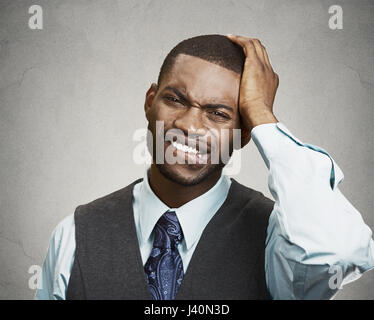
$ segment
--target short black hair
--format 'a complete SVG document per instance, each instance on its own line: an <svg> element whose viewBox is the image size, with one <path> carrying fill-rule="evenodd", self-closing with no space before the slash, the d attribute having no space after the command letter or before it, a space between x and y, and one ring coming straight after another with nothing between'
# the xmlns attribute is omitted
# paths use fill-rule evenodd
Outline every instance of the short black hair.
<svg viewBox="0 0 374 320"><path fill-rule="evenodd" d="M167 55L160 69L158 77L158 86L164 77L173 67L176 57L180 54L184 54L197 57L228 69L240 74L243 72L245 57L243 50L239 45L235 44L225 36L216 34L210 35L202 35L186 39L176 45Z"/></svg>

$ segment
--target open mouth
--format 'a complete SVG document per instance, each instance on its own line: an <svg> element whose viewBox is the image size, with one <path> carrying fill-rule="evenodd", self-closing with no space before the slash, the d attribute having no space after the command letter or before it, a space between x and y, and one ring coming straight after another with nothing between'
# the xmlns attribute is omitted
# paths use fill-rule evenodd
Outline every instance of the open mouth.
<svg viewBox="0 0 374 320"><path fill-rule="evenodd" d="M177 163L196 164L207 164L208 159L209 157L209 153L207 149L208 148L198 148L188 145L179 143L175 141L174 141L170 144L175 148L176 152L176 155L178 159Z"/></svg>

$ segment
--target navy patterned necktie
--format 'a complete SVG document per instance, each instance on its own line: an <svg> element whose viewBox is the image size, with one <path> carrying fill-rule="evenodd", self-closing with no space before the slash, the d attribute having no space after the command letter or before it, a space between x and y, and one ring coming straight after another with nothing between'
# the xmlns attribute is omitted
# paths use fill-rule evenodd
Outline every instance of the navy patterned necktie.
<svg viewBox="0 0 374 320"><path fill-rule="evenodd" d="M147 277L147 281L152 295L155 300L173 300L181 284L184 274L182 261L177 246L183 240L183 234L176 214L172 211L168 211L162 215L156 224L154 230L154 241L151 253L144 267L145 272Z"/></svg>

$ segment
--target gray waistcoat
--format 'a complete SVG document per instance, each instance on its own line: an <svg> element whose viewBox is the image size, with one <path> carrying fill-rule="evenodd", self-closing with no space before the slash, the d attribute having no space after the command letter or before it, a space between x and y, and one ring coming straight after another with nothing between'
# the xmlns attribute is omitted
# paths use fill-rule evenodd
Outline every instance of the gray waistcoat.
<svg viewBox="0 0 374 320"><path fill-rule="evenodd" d="M232 183L226 200L208 224L205 229L194 252L184 278L175 299L268 299L269 295L267 290L265 276L265 241L269 215L273 208L274 202L253 189L245 187L232 179ZM139 179L126 187L85 205L78 206L75 212L76 253L67 291L67 299L152 299L146 280L140 253L134 220L132 205L132 193L134 185L143 179Z"/></svg>

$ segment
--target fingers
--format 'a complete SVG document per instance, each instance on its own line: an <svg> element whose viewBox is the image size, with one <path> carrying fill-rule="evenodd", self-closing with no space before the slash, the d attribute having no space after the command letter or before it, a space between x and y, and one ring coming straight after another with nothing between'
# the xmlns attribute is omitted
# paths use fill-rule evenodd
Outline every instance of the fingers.
<svg viewBox="0 0 374 320"><path fill-rule="evenodd" d="M228 38L235 43L239 45L243 48L245 54L248 59L252 59L256 58L252 55L255 55L257 59L262 62L262 64L270 69L272 69L269 58L266 51L265 47L261 44L260 40L253 38L249 38L237 35L227 35Z"/></svg>
<svg viewBox="0 0 374 320"><path fill-rule="evenodd" d="M266 63L271 69L271 66L269 58L265 47L264 48L263 50L264 54L264 58L266 62Z"/></svg>
<svg viewBox="0 0 374 320"><path fill-rule="evenodd" d="M265 50L261 43L258 39L251 39L249 40L253 42L256 49L256 52L258 56L263 64L267 64L266 63L264 55L264 50Z"/></svg>
<svg viewBox="0 0 374 320"><path fill-rule="evenodd" d="M254 43L251 40L250 42L251 39L245 37L233 35L227 35L228 38L233 42L242 47L245 54L247 58L254 58L257 53Z"/></svg>

